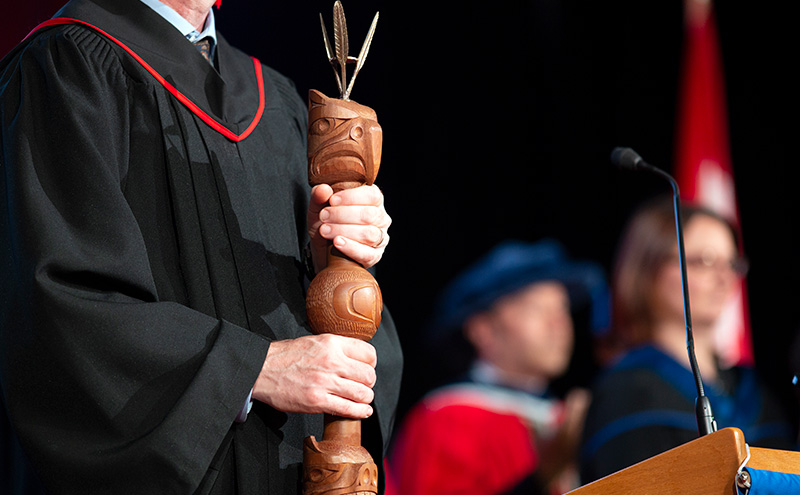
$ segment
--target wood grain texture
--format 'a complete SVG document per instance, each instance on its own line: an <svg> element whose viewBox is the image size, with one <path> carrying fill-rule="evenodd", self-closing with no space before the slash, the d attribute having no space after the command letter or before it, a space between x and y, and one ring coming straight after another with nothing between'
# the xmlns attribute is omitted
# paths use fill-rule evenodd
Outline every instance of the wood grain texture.
<svg viewBox="0 0 800 495"><path fill-rule="evenodd" d="M702 495L728 495L732 493L737 470L746 458L745 437L739 428L726 428L670 450L572 491L569 495L634 494L638 495L661 494ZM800 452L796 452L750 447L751 459L747 462L748 467L800 475Z"/></svg>
<svg viewBox="0 0 800 495"><path fill-rule="evenodd" d="M740 430L735 428L726 428L675 448L617 472L570 492L571 495L629 494L646 495L678 494L685 495L731 495L735 475L740 464L745 457L744 436Z"/></svg>

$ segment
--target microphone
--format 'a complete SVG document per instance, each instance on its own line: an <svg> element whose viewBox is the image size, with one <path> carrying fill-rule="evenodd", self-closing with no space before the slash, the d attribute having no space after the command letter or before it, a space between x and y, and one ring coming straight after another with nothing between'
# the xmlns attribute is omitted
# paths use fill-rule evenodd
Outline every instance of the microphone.
<svg viewBox="0 0 800 495"><path fill-rule="evenodd" d="M640 156L634 150L630 148L617 147L612 150L611 157L611 161L614 165L624 169L637 170L643 163L646 164Z"/></svg>
<svg viewBox="0 0 800 495"><path fill-rule="evenodd" d="M660 169L645 162L637 152L630 148L624 147L617 147L612 150L611 157L611 162L619 168L629 170L646 170L660 175L668 180L673 187L673 191L677 194L677 184L671 176Z"/></svg>
<svg viewBox="0 0 800 495"><path fill-rule="evenodd" d="M673 192L673 198L674 212L681 270L682 290L688 354L691 368L697 389L698 396L696 401L695 410L699 437L717 431L717 425L713 415L710 401L704 392L703 384L695 353L690 306L688 294L683 230L680 209L679 189L677 183L671 175L658 168L647 163L633 149L624 147L615 147L610 158L612 163L620 168L631 170L646 170L661 176L670 182Z"/></svg>

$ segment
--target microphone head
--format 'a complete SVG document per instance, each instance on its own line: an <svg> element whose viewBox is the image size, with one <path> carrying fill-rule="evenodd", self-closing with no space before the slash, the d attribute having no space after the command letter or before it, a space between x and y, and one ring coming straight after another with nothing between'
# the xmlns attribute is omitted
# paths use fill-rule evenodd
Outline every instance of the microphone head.
<svg viewBox="0 0 800 495"><path fill-rule="evenodd" d="M613 149L610 158L612 163L616 166L622 168L634 170L641 167L644 162L640 156L633 149L626 147L617 147Z"/></svg>

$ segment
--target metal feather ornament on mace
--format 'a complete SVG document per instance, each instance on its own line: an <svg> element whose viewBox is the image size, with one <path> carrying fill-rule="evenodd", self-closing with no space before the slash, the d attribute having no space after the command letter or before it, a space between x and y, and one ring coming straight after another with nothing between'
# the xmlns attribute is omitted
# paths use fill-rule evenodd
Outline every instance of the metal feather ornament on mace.
<svg viewBox="0 0 800 495"><path fill-rule="evenodd" d="M358 57L350 57L346 20L341 2L334 3L334 48L330 43L324 21L320 15L326 53L336 75L340 99L330 98L316 90L309 91L309 119L308 142L309 180L310 185L328 184L336 191L373 184L381 165L382 132L374 110L349 99L354 82L366 59L378 21L377 12ZM306 299L308 321L314 334L331 333L368 341L375 335L381 320L382 296L378 284L369 272L343 254L329 242L326 268L314 277L309 287ZM361 421L325 414L323 439L319 441L313 436L306 437L304 444L303 495L376 494L378 489L378 468L367 450L361 446ZM353 74L348 85L346 68L348 63L355 63Z"/></svg>
<svg viewBox="0 0 800 495"><path fill-rule="evenodd" d="M334 40L335 52L331 47L325 23L322 15L320 12L320 21L326 53L334 71L341 99L348 100L353 88L354 82L366 59L373 39L380 13L376 12L365 40L357 58L349 56L349 40L347 30L346 19L341 2L337 1L334 5ZM354 72L349 84L347 84L346 73L346 63L356 63Z"/></svg>

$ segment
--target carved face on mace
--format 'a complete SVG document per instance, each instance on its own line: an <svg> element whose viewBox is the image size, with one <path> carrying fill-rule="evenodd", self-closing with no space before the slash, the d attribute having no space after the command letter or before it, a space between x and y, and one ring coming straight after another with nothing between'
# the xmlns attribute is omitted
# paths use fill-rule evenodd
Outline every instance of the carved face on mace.
<svg viewBox="0 0 800 495"><path fill-rule="evenodd" d="M380 167L382 143L382 130L377 121L376 113L370 108L349 100L329 98L318 91L312 89L309 93L309 133L308 138L309 182L312 186L324 183L330 184L335 191L373 183Z"/></svg>
<svg viewBox="0 0 800 495"><path fill-rule="evenodd" d="M357 495L364 494L368 495L377 493L378 487L378 473L377 466L371 462L360 464L343 463L315 465L308 468L304 481L304 495L342 495L346 494Z"/></svg>

